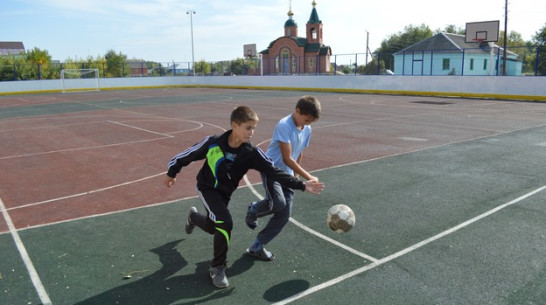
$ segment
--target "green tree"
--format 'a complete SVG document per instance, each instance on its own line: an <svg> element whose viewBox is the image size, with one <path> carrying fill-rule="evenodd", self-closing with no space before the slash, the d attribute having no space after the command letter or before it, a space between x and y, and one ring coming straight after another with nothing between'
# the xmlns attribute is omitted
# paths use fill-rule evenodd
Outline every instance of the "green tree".
<svg viewBox="0 0 546 305"><path fill-rule="evenodd" d="M387 69L393 69L394 61L393 53L395 53L401 50L425 39L432 37L433 33L431 29L427 26L423 24L419 26L415 26L411 25L405 27L403 32L391 35L388 39L383 40L381 43L381 47L373 53L379 53L380 59L384 61Z"/></svg>
<svg viewBox="0 0 546 305"><path fill-rule="evenodd" d="M51 57L47 50L42 50L36 47L26 52L25 55L26 60L29 65L26 71L28 79L38 79L42 78L45 79L52 78L54 72L51 68Z"/></svg>
<svg viewBox="0 0 546 305"><path fill-rule="evenodd" d="M231 71L231 74L240 75L244 74L243 73L244 62L243 58L238 58L236 59L231 61L230 64L229 70Z"/></svg>
<svg viewBox="0 0 546 305"><path fill-rule="evenodd" d="M526 43L523 39L521 34L517 32L513 31L510 31L507 37L507 48L512 47L521 47L526 45ZM502 29L499 34L499 40L496 45L502 46L500 47L504 46L504 32Z"/></svg>
<svg viewBox="0 0 546 305"><path fill-rule="evenodd" d="M377 75L378 73L378 65L377 58L374 57L367 65L362 65L358 66L357 71L358 74L373 75ZM382 59L379 64L379 74L385 74L385 63Z"/></svg>
<svg viewBox="0 0 546 305"><path fill-rule="evenodd" d="M113 49L108 50L104 57L106 64L105 73L104 73L106 77L123 77L128 76L130 71L127 62L126 64L127 56L121 53L116 53Z"/></svg>
<svg viewBox="0 0 546 305"><path fill-rule="evenodd" d="M16 72L15 67L16 67L15 63L16 59L14 55L9 55L7 56L0 56L0 81L9 81L16 80L20 79L20 77Z"/></svg>
<svg viewBox="0 0 546 305"><path fill-rule="evenodd" d="M211 68L210 64L203 59L202 60L195 63L195 73L201 75L206 75L210 74L211 70Z"/></svg>
<svg viewBox="0 0 546 305"><path fill-rule="evenodd" d="M466 30L462 28L452 24L448 25L442 30L440 29L435 30L434 35L444 32L445 33L457 34L461 35L465 35L466 31Z"/></svg>

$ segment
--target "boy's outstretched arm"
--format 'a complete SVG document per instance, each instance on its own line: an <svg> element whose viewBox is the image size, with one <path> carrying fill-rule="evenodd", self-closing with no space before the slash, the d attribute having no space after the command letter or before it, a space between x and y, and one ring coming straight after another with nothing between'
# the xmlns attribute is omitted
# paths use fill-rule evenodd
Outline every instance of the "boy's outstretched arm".
<svg viewBox="0 0 546 305"><path fill-rule="evenodd" d="M300 164L303 156L303 152L301 152L299 156L297 161L291 157L291 147L290 143L280 142L279 141L279 145L282 157L284 163L294 171L294 174L299 176L307 180L313 180L318 182L319 180L318 178L312 175L305 170Z"/></svg>

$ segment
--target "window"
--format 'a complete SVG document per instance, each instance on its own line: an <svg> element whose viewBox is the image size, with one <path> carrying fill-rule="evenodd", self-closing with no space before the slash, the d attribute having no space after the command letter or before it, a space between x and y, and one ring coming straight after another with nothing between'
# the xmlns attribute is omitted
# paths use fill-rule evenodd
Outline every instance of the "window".
<svg viewBox="0 0 546 305"><path fill-rule="evenodd" d="M282 70L283 74L287 74L290 73L289 68L289 54L288 50L284 49L283 51L282 49Z"/></svg>
<svg viewBox="0 0 546 305"><path fill-rule="evenodd" d="M279 55L275 56L275 72L278 73L279 71L279 56L277 56Z"/></svg>
<svg viewBox="0 0 546 305"><path fill-rule="evenodd" d="M443 61L442 69L445 70L449 70L450 66L450 59L448 58L444 58Z"/></svg>
<svg viewBox="0 0 546 305"><path fill-rule="evenodd" d="M474 59L470 59L470 70L473 70L474 68Z"/></svg>
<svg viewBox="0 0 546 305"><path fill-rule="evenodd" d="M316 40L317 38L317 32L315 28L312 28L311 31L311 36L313 40Z"/></svg>
<svg viewBox="0 0 546 305"><path fill-rule="evenodd" d="M314 58L309 58L309 68L312 69L313 69L314 64L313 59Z"/></svg>
<svg viewBox="0 0 546 305"><path fill-rule="evenodd" d="M298 71L296 69L297 65L297 59L295 55L293 53L292 58L292 72L295 73Z"/></svg>
<svg viewBox="0 0 546 305"><path fill-rule="evenodd" d="M484 60L483 70L487 70L487 65L488 61L489 60L485 59Z"/></svg>

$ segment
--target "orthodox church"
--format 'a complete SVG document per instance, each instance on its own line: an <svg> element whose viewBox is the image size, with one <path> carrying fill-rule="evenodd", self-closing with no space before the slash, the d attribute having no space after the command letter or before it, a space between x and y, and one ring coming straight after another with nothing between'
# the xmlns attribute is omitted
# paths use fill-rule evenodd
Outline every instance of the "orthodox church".
<svg viewBox="0 0 546 305"><path fill-rule="evenodd" d="M323 26L322 22L319 18L316 8L316 2L313 1L311 14L306 26L306 37L298 37L298 27L293 18L293 13L291 8L289 9L288 18L284 25L284 35L271 42L267 49L260 52L263 62L263 75L294 74L324 74L330 72L330 57L332 54L331 48L323 44Z"/></svg>

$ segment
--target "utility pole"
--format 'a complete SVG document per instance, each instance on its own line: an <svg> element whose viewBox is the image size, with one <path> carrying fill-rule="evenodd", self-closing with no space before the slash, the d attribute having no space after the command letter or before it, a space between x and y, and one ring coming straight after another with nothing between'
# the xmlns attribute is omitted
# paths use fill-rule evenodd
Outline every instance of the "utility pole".
<svg viewBox="0 0 546 305"><path fill-rule="evenodd" d="M196 13L196 11L194 10L188 10L186 13L190 15L191 34L191 38L192 56L192 64L193 76L195 76L195 66L194 51L194 47L193 30L193 26L192 15Z"/></svg>
<svg viewBox="0 0 546 305"><path fill-rule="evenodd" d="M503 52L503 65L502 74L503 76L506 75L506 70L507 60L506 56L507 50L506 51L507 45L507 35L508 11L508 0L505 0L505 18L504 33Z"/></svg>
<svg viewBox="0 0 546 305"><path fill-rule="evenodd" d="M366 41L366 65L368 64L368 60L369 46L368 48L369 44L369 33L370 32L366 31L367 36Z"/></svg>

